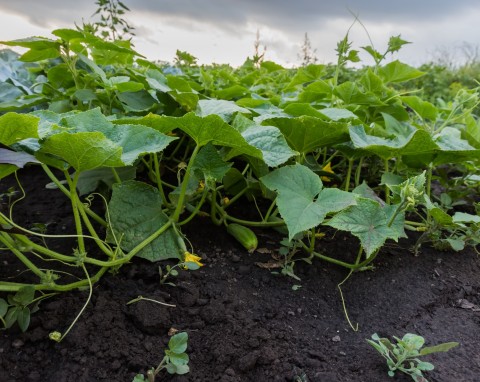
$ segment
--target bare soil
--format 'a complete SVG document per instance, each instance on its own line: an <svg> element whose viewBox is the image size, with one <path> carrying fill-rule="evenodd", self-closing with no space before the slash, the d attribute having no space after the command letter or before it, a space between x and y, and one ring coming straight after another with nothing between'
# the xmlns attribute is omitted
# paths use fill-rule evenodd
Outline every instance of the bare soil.
<svg viewBox="0 0 480 382"><path fill-rule="evenodd" d="M252 381L296 381L343 382L410 381L409 377L398 374L392 379L388 377L385 361L364 340L376 332L382 336L401 336L408 332L423 335L429 345L455 340L461 345L449 352L427 357L437 367L427 375L429 381L439 382L480 381L480 301L480 262L473 250L460 253L440 252L424 246L421 255L415 257L409 250L415 238L389 244L383 248L372 270L355 273L342 287L347 310L353 323L358 324L358 331L353 331L346 320L337 284L346 276L347 270L316 260L312 265L299 261L294 269L301 281L274 273L257 265L271 260L278 248L279 235L270 231L258 231L261 250L250 255L222 230L212 225L208 219L197 219L186 228L186 234L205 264L199 271L182 271L174 281L176 286L160 285L158 267L167 263L153 264L138 258L115 274L107 274L94 288L92 300L74 328L62 343L55 343L47 338L52 330L64 331L84 304L89 291L74 291L43 301L38 312L33 314L29 330L24 334L16 327L0 333L0 381L53 381L58 382L131 381L136 374L158 364L169 339L168 333L171 328L189 333L190 374L182 376L159 375L158 381L216 381L229 382ZM48 233L72 232L68 200L57 191L45 189L46 179L37 169L27 169L20 172L28 197L15 207L15 219L27 227L39 222L48 223ZM324 253L341 258L354 257L358 247L357 239L329 230L319 245ZM0 279L28 280L29 274L19 274L22 268L13 255L3 250L1 254ZM176 305L173 309L146 300L130 305L125 304L139 295ZM55 240L48 244L69 254L73 244L68 240ZM7 178L0 183L0 195L15 183ZM8 200L4 197L2 201L5 209Z"/></svg>

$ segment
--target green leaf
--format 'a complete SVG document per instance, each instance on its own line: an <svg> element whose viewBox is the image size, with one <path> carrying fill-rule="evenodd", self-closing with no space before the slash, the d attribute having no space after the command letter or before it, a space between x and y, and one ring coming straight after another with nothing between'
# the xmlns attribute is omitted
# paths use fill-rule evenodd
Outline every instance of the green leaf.
<svg viewBox="0 0 480 382"><path fill-rule="evenodd" d="M348 105L352 104L355 105L383 106L384 104L377 95L369 91L365 91L361 90L359 86L355 82L347 81L334 88L334 94L336 95Z"/></svg>
<svg viewBox="0 0 480 382"><path fill-rule="evenodd" d="M278 191L277 203L280 213L285 221L289 232L289 241L298 233L309 229L315 227L320 224L328 213L337 211L356 203L352 195L342 191L334 189L327 189L322 192L322 184L320 177L306 167L299 164L291 166L286 166L278 169L261 178L262 182L267 188Z"/></svg>
<svg viewBox="0 0 480 382"><path fill-rule="evenodd" d="M141 156L148 153L155 153L163 151L168 145L171 142L177 138L167 136L149 127L135 124L130 125L128 124L115 125L108 121L98 108L84 112L75 114L68 114L60 120L59 124L68 128L68 132L100 132L113 143L122 149L121 159L125 165L132 165Z"/></svg>
<svg viewBox="0 0 480 382"><path fill-rule="evenodd" d="M168 126L172 130L178 128L185 132L195 141L198 146L204 146L209 143L217 145L236 149L238 153L252 156L263 160L263 156L260 150L248 144L241 134L231 126L223 121L218 115L210 115L206 117L198 117L193 113L189 113L180 118L168 117L164 117L164 128Z"/></svg>
<svg viewBox="0 0 480 382"><path fill-rule="evenodd" d="M23 54L20 58L21 61L28 62L34 62L51 59L56 59L54 58L60 57L60 52L59 50L56 46L55 48L36 50L32 49Z"/></svg>
<svg viewBox="0 0 480 382"><path fill-rule="evenodd" d="M401 100L418 114L421 118L430 120L435 121L438 115L438 109L434 105L429 102L425 101L420 98L416 96L401 96Z"/></svg>
<svg viewBox="0 0 480 382"><path fill-rule="evenodd" d="M15 172L18 168L18 167L14 165L10 165L0 164L0 180Z"/></svg>
<svg viewBox="0 0 480 382"><path fill-rule="evenodd" d="M350 137L354 147L363 151L373 153L385 159L389 159L401 155L409 155L432 154L438 151L439 147L432 139L429 133L423 130L416 129L412 126L406 125L404 133L390 138L384 138L367 134L363 126L359 125L350 127Z"/></svg>
<svg viewBox="0 0 480 382"><path fill-rule="evenodd" d="M146 381L145 376L142 374L137 374L132 381L133 382L142 382Z"/></svg>
<svg viewBox="0 0 480 382"><path fill-rule="evenodd" d="M433 346L425 347L420 351L420 355L424 356L430 354L440 352L446 352L455 347L459 345L459 343L457 342L446 342L448 343L444 343L437 345Z"/></svg>
<svg viewBox="0 0 480 382"><path fill-rule="evenodd" d="M171 374L175 374L182 375L188 373L189 371L190 370L188 365L179 365L177 366L173 364L167 364L166 367L168 373Z"/></svg>
<svg viewBox="0 0 480 382"><path fill-rule="evenodd" d="M11 307L5 316L5 325L7 329L13 326L17 320L19 313L22 309L23 308L17 307Z"/></svg>
<svg viewBox="0 0 480 382"><path fill-rule="evenodd" d="M23 168L27 163L40 163L34 156L23 152L17 152L5 149L0 148L0 164L12 164L19 168Z"/></svg>
<svg viewBox="0 0 480 382"><path fill-rule="evenodd" d="M434 135L434 142L438 145L439 149L434 161L435 164L454 163L465 161L476 160L480 160L480 150L473 147L465 140L461 138L461 131L458 129L453 127L447 126L438 134Z"/></svg>
<svg viewBox="0 0 480 382"><path fill-rule="evenodd" d="M84 34L80 31L71 29L57 29L53 31L52 30L52 34L58 37L67 42L71 41L75 39L83 39L85 38Z"/></svg>
<svg viewBox="0 0 480 382"><path fill-rule="evenodd" d="M402 338L402 341L406 343L407 346L411 349L417 350L421 349L425 342L425 341L423 337L415 334L410 333L406 333Z"/></svg>
<svg viewBox="0 0 480 382"><path fill-rule="evenodd" d="M24 92L22 91L16 86L7 82L0 82L0 100L1 102L12 101L24 95Z"/></svg>
<svg viewBox="0 0 480 382"><path fill-rule="evenodd" d="M386 83L393 83L402 82L417 78L423 76L425 73L418 70L412 67L397 60L396 60L380 68L379 74L383 79Z"/></svg>
<svg viewBox="0 0 480 382"><path fill-rule="evenodd" d="M31 318L30 310L27 306L22 308L24 309L18 310L17 321L20 328L22 332L26 332L29 326L30 322L30 316Z"/></svg>
<svg viewBox="0 0 480 382"><path fill-rule="evenodd" d="M388 52L393 53L399 51L403 45L410 44L411 44L411 42L401 39L400 35L396 36L394 36L390 37L388 44Z"/></svg>
<svg viewBox="0 0 480 382"><path fill-rule="evenodd" d="M276 127L281 131L290 147L294 150L300 153L308 153L314 151L315 149L343 142L348 140L348 123L326 121L313 117L303 116L295 118L274 118L263 121L262 125L271 125Z"/></svg>
<svg viewBox="0 0 480 382"><path fill-rule="evenodd" d="M271 167L276 167L284 163L290 158L298 153L292 150L288 145L279 129L275 127L258 125L254 122L241 115L237 115L233 123L233 127L240 131L242 135L250 145L259 149L262 153L264 162ZM227 159L237 156L239 153L235 150L231 150L226 156Z"/></svg>
<svg viewBox="0 0 480 382"><path fill-rule="evenodd" d="M212 179L216 181L221 180L230 169L232 165L231 163L226 163L221 157L218 152L212 144L208 144L199 151L197 156L193 165L193 170L199 179L206 179L204 180Z"/></svg>
<svg viewBox="0 0 480 382"><path fill-rule="evenodd" d="M360 197L357 201L357 205L352 206L336 214L326 225L345 231L351 232L355 236L359 238L367 256L367 258L383 245L386 240L390 238L396 240L399 235L398 229L394 228L388 227L387 213L378 202ZM390 218L391 216L391 211L387 211Z"/></svg>
<svg viewBox="0 0 480 382"><path fill-rule="evenodd" d="M8 304L4 299L0 298L0 317L4 317L8 310L9 305Z"/></svg>
<svg viewBox="0 0 480 382"><path fill-rule="evenodd" d="M118 99L122 102L124 109L129 112L143 112L147 111L151 109L157 105L157 101L145 90L136 91L135 92L129 91L122 92L117 95Z"/></svg>
<svg viewBox="0 0 480 382"><path fill-rule="evenodd" d="M114 236L124 251L130 251L167 223L169 219L162 210L162 199L158 189L144 183L135 181L129 181L113 185L112 197L109 203L109 208L112 232L108 235L109 242L114 242ZM183 251L179 244L180 239L173 229L169 228L139 252L137 256L153 262L170 258L182 259Z"/></svg>
<svg viewBox="0 0 480 382"><path fill-rule="evenodd" d="M418 361L416 366L418 370L423 371L429 371L434 370L434 365L431 363L423 361Z"/></svg>
<svg viewBox="0 0 480 382"><path fill-rule="evenodd" d="M180 354L185 352L187 348L188 339L188 335L186 332L182 332L176 334L170 338L168 345L169 350L174 353Z"/></svg>
<svg viewBox="0 0 480 382"><path fill-rule="evenodd" d="M297 117L304 116L317 117L315 118L325 119L325 115L324 115L318 110L308 103L289 103L284 109L285 112L292 116Z"/></svg>
<svg viewBox="0 0 480 382"><path fill-rule="evenodd" d="M167 93L184 108L188 112L194 111L196 109L199 98L186 80L177 76L169 75L167 78L167 84L172 90Z"/></svg>
<svg viewBox="0 0 480 382"><path fill-rule="evenodd" d="M170 362L176 366L182 366L188 364L189 360L189 358L188 354L184 353L177 354L177 353L167 350L164 352L168 355Z"/></svg>
<svg viewBox="0 0 480 382"><path fill-rule="evenodd" d="M0 143L9 146L15 143L28 138L38 138L38 130L39 118L26 114L8 113L0 117Z"/></svg>
<svg viewBox="0 0 480 382"><path fill-rule="evenodd" d="M29 304L33 301L35 293L35 287L31 285L27 285L29 286L24 286L20 288L18 292L12 297L14 301L22 306L25 306Z"/></svg>
<svg viewBox="0 0 480 382"><path fill-rule="evenodd" d="M133 180L136 175L136 167L132 166L112 169L114 168L98 168L91 170L81 172L79 176L77 187L80 195L85 195L91 193L96 190L101 182L105 183L107 186L111 187L116 181L115 176L113 172L114 169L122 181Z"/></svg>
<svg viewBox="0 0 480 382"><path fill-rule="evenodd" d="M457 239L449 238L444 240L450 245L451 249L457 252L463 251L465 248L465 241L460 239Z"/></svg>
<svg viewBox="0 0 480 382"><path fill-rule="evenodd" d="M43 143L39 152L46 154L51 154L64 160L79 172L89 170L100 167L121 167L125 165L121 159L122 149L107 138L101 132L81 132L72 134L64 132L49 137Z"/></svg>
<svg viewBox="0 0 480 382"><path fill-rule="evenodd" d="M249 110L239 106L232 101L220 100L210 99L212 100L202 100L198 101L197 109L196 114L201 117L205 117L209 115L217 115L221 117L225 122L230 122L234 113L244 113L248 114L252 113Z"/></svg>
<svg viewBox="0 0 480 382"><path fill-rule="evenodd" d="M474 215L462 212L460 212L456 211L452 218L453 223L471 223L476 224L480 223L480 216L478 215Z"/></svg>
<svg viewBox="0 0 480 382"><path fill-rule="evenodd" d="M358 119L357 115L350 111L350 110L342 108L324 108L319 110L320 113L325 116L329 119L333 121L349 120L353 120Z"/></svg>

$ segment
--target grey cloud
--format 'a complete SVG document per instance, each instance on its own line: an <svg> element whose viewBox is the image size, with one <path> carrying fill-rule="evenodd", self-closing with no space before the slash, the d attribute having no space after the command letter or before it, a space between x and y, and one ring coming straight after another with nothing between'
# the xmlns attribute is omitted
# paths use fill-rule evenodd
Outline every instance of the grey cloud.
<svg viewBox="0 0 480 382"><path fill-rule="evenodd" d="M305 30L319 27L320 23L332 18L354 19L349 10L359 15L360 19L366 21L422 21L428 19L440 18L449 16L453 13L462 11L469 7L478 7L478 0L447 1L443 0L420 1L416 0L393 1L377 0L372 1L366 0L335 1L295 0L162 0L154 1L148 0L130 1L132 10L155 12L160 15L191 19L214 24L224 27L235 25L241 28L247 21L284 30Z"/></svg>
<svg viewBox="0 0 480 382"><path fill-rule="evenodd" d="M381 21L419 21L445 17L472 7L478 7L478 0L461 0L457 1L433 0L424 1L412 0L397 1L369 0L326 1L316 0L169 0L124 0L125 4L134 12L146 12L160 16L196 21L211 24L232 31L243 28L247 22L288 31L306 31L319 28L322 22L333 18L354 19L349 10L359 15L361 20L370 22ZM33 23L45 26L49 19L68 21L88 19L96 8L94 0L0 0L0 7L5 10L28 16Z"/></svg>
<svg viewBox="0 0 480 382"><path fill-rule="evenodd" d="M96 8L94 1L80 0L75 1L69 0L48 0L44 1L34 0L18 0L14 1L6 0L0 0L0 10L2 10L27 17L32 24L44 27L48 26L50 21L59 21L69 25L75 21L87 20L95 12Z"/></svg>

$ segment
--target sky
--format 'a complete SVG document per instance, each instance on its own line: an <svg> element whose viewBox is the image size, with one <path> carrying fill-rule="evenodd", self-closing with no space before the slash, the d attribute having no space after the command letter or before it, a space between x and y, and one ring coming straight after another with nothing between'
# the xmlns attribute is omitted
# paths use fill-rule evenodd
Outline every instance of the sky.
<svg viewBox="0 0 480 382"><path fill-rule="evenodd" d="M477 58L480 33L480 0L406 0L400 1L378 0L337 0L333 1L313 0L122 0L131 9L124 17L135 29L136 36L132 40L136 50L152 60L173 61L176 50L186 51L198 58L199 64L228 63L235 66L240 65L254 53L254 43L258 29L262 47L266 46L265 58L285 66L297 66L301 64L300 51L306 32L319 63L336 62L335 49L337 42L344 38L348 30L353 49L372 44L379 51L385 51L389 37L400 35L402 39L412 42L392 57L415 66L433 60L456 64L468 58ZM97 7L94 0L0 0L0 40L10 40L34 36L51 37L50 31L59 28L72 28L85 22L93 22L92 16ZM366 54L360 54L367 64L371 63ZM354 23L356 15L361 22Z"/></svg>

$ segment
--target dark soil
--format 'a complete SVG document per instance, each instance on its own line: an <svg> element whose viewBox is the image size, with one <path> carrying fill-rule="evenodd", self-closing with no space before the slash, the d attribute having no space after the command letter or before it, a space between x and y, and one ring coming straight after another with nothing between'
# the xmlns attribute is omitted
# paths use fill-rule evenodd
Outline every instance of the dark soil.
<svg viewBox="0 0 480 382"><path fill-rule="evenodd" d="M271 273L255 264L268 262L278 247L279 237L268 231L259 231L261 251L250 255L223 231L211 225L208 220L197 220L184 230L206 265L196 272L181 271L175 287L159 284L158 265L138 259L120 269L117 274L108 274L95 286L91 303L65 340L58 345L47 338L52 330L64 331L84 304L89 291L75 291L41 302L40 311L32 315L30 329L23 335L17 327L0 333L0 381L131 381L136 374L156 365L162 359L170 328L189 333L190 373L184 376L159 375L158 381L294 381L345 382L408 381L412 378L398 374L393 379L388 377L385 361L364 340L376 332L383 336L401 336L408 332L423 335L429 345L456 340L461 345L447 353L427 357L437 367L427 375L430 382L480 381L480 311L480 272L479 259L472 250L461 253L439 252L425 246L417 258L408 250L414 241L388 244L375 262L375 270L356 273L342 286L349 317L360 326L355 333L346 320L337 284L348 274L344 269L317 260L312 266L299 261L294 269L301 281ZM44 189L46 179L36 170L23 171L23 181L29 196L15 207L15 218L27 227L36 222L48 222L49 233L71 232L68 201L56 191ZM353 256L357 250L357 240L329 231L321 243L323 252L332 256ZM23 269L11 254L1 251L0 279L4 280ZM146 301L125 305L139 295L173 304L177 308L170 308ZM71 250L72 242L58 240L50 244L68 254ZM7 179L0 184L0 194L14 183ZM475 305L469 309L465 300ZM25 278L25 273L14 280Z"/></svg>

